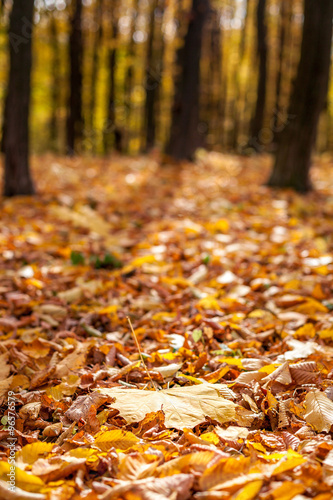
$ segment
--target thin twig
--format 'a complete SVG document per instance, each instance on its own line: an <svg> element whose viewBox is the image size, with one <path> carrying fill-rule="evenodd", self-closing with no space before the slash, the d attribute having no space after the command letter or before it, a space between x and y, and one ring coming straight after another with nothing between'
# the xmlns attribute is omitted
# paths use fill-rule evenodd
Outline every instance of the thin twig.
<svg viewBox="0 0 333 500"><path fill-rule="evenodd" d="M141 361L147 374L149 379L152 384L152 385L156 392L157 390L146 365L142 354L138 340L132 325L130 318L127 315L127 319L129 323L134 340L138 350Z"/></svg>

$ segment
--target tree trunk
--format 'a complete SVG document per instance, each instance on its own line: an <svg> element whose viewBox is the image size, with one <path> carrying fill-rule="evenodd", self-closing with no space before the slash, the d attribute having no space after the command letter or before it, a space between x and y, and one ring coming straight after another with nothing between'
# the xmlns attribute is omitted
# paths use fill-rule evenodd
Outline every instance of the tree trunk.
<svg viewBox="0 0 333 500"><path fill-rule="evenodd" d="M4 149L5 155L4 190L4 196L25 195L30 195L34 193L34 188L29 166L29 118L31 91L32 43L34 0L14 0L9 23L9 42L10 64L8 88L6 101Z"/></svg>
<svg viewBox="0 0 333 500"><path fill-rule="evenodd" d="M129 42L127 50L127 60L128 62L124 82L124 89L125 111L125 124L127 140L126 141L126 146L127 152L129 149L131 131L132 97L133 84L134 76L134 67L135 49L134 36L136 28L136 23L139 13L139 0L134 0L134 4L132 8L131 25L130 33Z"/></svg>
<svg viewBox="0 0 333 500"><path fill-rule="evenodd" d="M289 109L288 123L282 133L273 171L269 180L269 185L277 187L289 187L301 192L305 192L311 189L309 174L312 149L315 143L319 119L327 96L331 55L333 0L320 1L316 0L304 0L304 19L301 55Z"/></svg>
<svg viewBox="0 0 333 500"><path fill-rule="evenodd" d="M83 130L84 126L82 110L82 85L83 77L82 73L83 53L82 20L82 11L83 7L82 0L75 0L73 16L71 22L71 31L69 45L70 67L70 86L69 105L67 121L67 155L73 155L77 152L76 148L78 143L83 137Z"/></svg>
<svg viewBox="0 0 333 500"><path fill-rule="evenodd" d="M94 41L92 60L91 77L90 92L89 115L89 127L93 141L93 152L95 152L96 148L95 116L95 112L97 97L97 84L98 80L99 58L100 47L103 34L103 27L102 23L103 13L103 0L96 0L96 6L94 23L96 27L96 31Z"/></svg>
<svg viewBox="0 0 333 500"><path fill-rule="evenodd" d="M109 76L108 101L107 104L107 120L105 125L103 138L104 144L104 150L105 154L109 153L112 147L118 152L122 152L123 145L122 142L122 131L116 125L115 105L116 95L115 78L117 54L116 45L118 37L118 17L116 5L113 5L111 12L112 42L112 46L109 50L108 58Z"/></svg>
<svg viewBox="0 0 333 500"><path fill-rule="evenodd" d="M278 68L276 80L275 103L273 122L274 142L278 142L279 132L279 118L281 110L280 100L281 96L282 80L283 74L284 56L286 36L286 30L288 18L287 15L287 0L282 0L280 10L280 19L279 42Z"/></svg>
<svg viewBox="0 0 333 500"><path fill-rule="evenodd" d="M209 0L192 0L192 8L190 14L188 29L185 37L183 46L177 51L177 69L178 73L175 79L175 93L172 112L172 118L170 138L166 148L166 154L178 160L187 159L192 159L194 152L200 145L201 140L198 128L199 122L200 75L200 64L203 27L210 8Z"/></svg>
<svg viewBox="0 0 333 500"><path fill-rule="evenodd" d="M257 88L257 100L254 115L251 124L249 145L258 151L260 150L260 133L263 128L266 97L267 64L267 54L268 50L267 45L267 29L265 21L266 0L258 0L257 9L257 49L259 60L259 72Z"/></svg>
<svg viewBox="0 0 333 500"><path fill-rule="evenodd" d="M60 67L61 69L60 49L59 45L57 25L54 10L50 15L50 35L52 51L52 77L51 100L51 107L50 130L49 128L51 146L53 150L57 150L58 132L58 114L60 106L61 72Z"/></svg>
<svg viewBox="0 0 333 500"><path fill-rule="evenodd" d="M158 98L159 90L161 83L163 56L163 36L161 32L161 28L164 11L164 1L153 0L150 15L150 20L147 47L145 83L145 90L146 96L144 110L144 140L145 144L143 149L145 153L153 148L155 144L156 134L156 106Z"/></svg>
<svg viewBox="0 0 333 500"><path fill-rule="evenodd" d="M245 7L246 10L241 35L239 47L239 52L238 67L234 75L235 99L236 104L235 108L234 119L234 126L232 136L232 147L235 151L238 147L239 133L241 120L242 116L242 110L243 102L241 98L241 72L244 64L246 43L246 39L248 27L249 11L249 0L246 0Z"/></svg>

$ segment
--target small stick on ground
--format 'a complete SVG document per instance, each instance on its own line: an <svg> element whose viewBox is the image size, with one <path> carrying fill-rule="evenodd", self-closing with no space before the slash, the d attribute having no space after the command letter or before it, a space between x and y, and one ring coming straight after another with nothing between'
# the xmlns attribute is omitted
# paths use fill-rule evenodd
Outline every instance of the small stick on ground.
<svg viewBox="0 0 333 500"><path fill-rule="evenodd" d="M138 350L141 361L147 374L149 379L152 384L152 385L156 392L157 390L153 381L150 375L147 367L144 360L140 347L138 340L132 325L130 318L127 315L127 319L129 323L134 340Z"/></svg>

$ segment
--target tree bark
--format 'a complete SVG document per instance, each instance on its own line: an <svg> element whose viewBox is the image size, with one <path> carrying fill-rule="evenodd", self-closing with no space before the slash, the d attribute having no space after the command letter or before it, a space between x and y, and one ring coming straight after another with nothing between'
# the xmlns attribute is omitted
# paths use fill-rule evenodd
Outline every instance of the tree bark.
<svg viewBox="0 0 333 500"><path fill-rule="evenodd" d="M53 150L57 150L58 132L58 111L60 107L60 99L61 79L60 75L61 73L60 66L61 68L60 50L58 36L57 24L54 11L50 15L50 35L52 51L52 78L51 101L51 107L50 130L49 128L51 146Z"/></svg>
<svg viewBox="0 0 333 500"><path fill-rule="evenodd" d="M107 110L107 119L103 134L104 150L105 154L109 153L112 147L118 152L122 152L122 131L116 125L115 103L116 99L116 93L115 78L117 55L116 43L118 38L118 20L117 5L113 4L111 8L112 46L109 50L108 57L109 76Z"/></svg>
<svg viewBox="0 0 333 500"><path fill-rule="evenodd" d="M202 43L202 36L204 23L210 9L209 0L192 0L192 5L188 27L183 46L177 52L177 69L178 73L175 79L175 93L172 111L172 118L170 138L166 148L166 154L177 160L188 159L192 159L194 152L200 145L201 140L198 128L199 122L200 76L200 63Z"/></svg>
<svg viewBox="0 0 333 500"><path fill-rule="evenodd" d="M93 140L93 151L95 152L96 148L95 117L95 112L97 97L97 84L98 80L99 58L100 47L103 35L103 27L102 23L103 13L103 0L97 0L96 3L95 17L94 22L96 27L96 31L94 41L92 59L91 77L90 92L89 115L89 126Z"/></svg>
<svg viewBox="0 0 333 500"><path fill-rule="evenodd" d="M126 149L129 150L130 140L131 136L131 132L132 98L133 83L134 77L134 67L135 49L134 36L136 28L136 23L139 13L139 0L135 0L132 8L131 25L130 33L129 42L127 50L127 59L128 63L125 75L124 82L124 89L125 111L125 123L127 140L126 141Z"/></svg>
<svg viewBox="0 0 333 500"><path fill-rule="evenodd" d="M311 184L309 176L312 149L315 143L319 119L327 96L331 55L333 0L320 1L316 0L304 0L304 19L301 55L289 109L288 123L282 133L274 167L268 183L270 186L292 188L300 192L305 192L311 189Z"/></svg>
<svg viewBox="0 0 333 500"><path fill-rule="evenodd" d="M84 124L82 110L82 85L83 77L82 73L83 53L82 18L82 13L83 7L82 0L75 0L73 16L71 22L71 31L69 45L70 71L70 86L69 105L67 121L67 155L73 155L77 152L76 148L79 141L82 140Z"/></svg>
<svg viewBox="0 0 333 500"><path fill-rule="evenodd" d="M288 15L287 8L287 0L282 0L280 8L280 23L279 38L278 69L276 79L275 102L275 107L274 111L273 124L274 142L277 143L279 136L279 118L281 110L281 103L280 105L283 74L284 60L284 55L286 38L287 30Z"/></svg>
<svg viewBox="0 0 333 500"><path fill-rule="evenodd" d="M148 152L154 147L156 138L156 108L161 80L162 74L163 52L163 36L161 32L161 27L164 11L164 1L153 0L150 15L149 31L148 36L146 60L145 89L146 96L144 110L144 141L145 143L143 148L144 152ZM158 18L155 17L158 13Z"/></svg>
<svg viewBox="0 0 333 500"><path fill-rule="evenodd" d="M241 35L239 47L239 60L238 67L236 71L234 76L235 98L235 103L234 124L232 136L232 147L235 151L238 146L239 133L242 115L242 111L241 107L243 104L241 98L241 81L240 74L243 67L245 55L246 39L248 27L249 11L249 0L246 0L245 6L246 10Z"/></svg>
<svg viewBox="0 0 333 500"><path fill-rule="evenodd" d="M267 54L268 50L267 43L267 29L265 21L266 0L258 0L257 9L257 49L259 60L259 72L257 88L257 100L254 115L251 124L249 145L258 151L260 150L260 133L263 128L266 98L267 80Z"/></svg>
<svg viewBox="0 0 333 500"><path fill-rule="evenodd" d="M29 166L29 123L31 88L32 44L34 0L14 0L9 23L9 43L10 63L9 78L5 109L5 126L4 149L5 156L4 191L4 196L25 195L30 195L34 193L34 187Z"/></svg>

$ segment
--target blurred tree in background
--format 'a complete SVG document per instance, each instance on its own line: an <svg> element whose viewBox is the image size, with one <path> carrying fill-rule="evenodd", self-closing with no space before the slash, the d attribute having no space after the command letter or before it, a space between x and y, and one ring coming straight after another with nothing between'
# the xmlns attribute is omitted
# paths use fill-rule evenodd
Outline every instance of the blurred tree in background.
<svg viewBox="0 0 333 500"><path fill-rule="evenodd" d="M240 153L275 152L280 144L277 166L269 183L298 186L277 174L279 161L287 166L298 161L296 148L286 161L286 137L294 134L293 142L298 141L297 128L304 126L304 137L312 137L300 170L308 170L312 145L320 152L333 149L332 82L328 86L328 100L326 96L330 56L329 49L332 0L321 2L306 0L213 0L85 0L34 0L34 42L32 52L32 74L30 126L32 151L38 153L50 150L60 154L108 154L114 151L131 154L158 149L177 159L192 158L198 147ZM29 92L28 76L30 40L17 55L9 50L8 33L13 11L23 3L18 0L6 0L1 3L0 58L0 109L3 149L12 118L4 110L14 92L13 79L8 79L15 65L25 67L26 80L24 93ZM301 55L304 12L306 20L310 8L312 25L304 24L303 48L311 45L311 60L305 69L305 57ZM320 87L318 101L309 107L310 88ZM309 89L301 96L299 91L306 79L306 72L312 76L305 85ZM28 107L19 121L23 124ZM321 62L326 66L323 78Z"/></svg>
<svg viewBox="0 0 333 500"><path fill-rule="evenodd" d="M33 194L34 188L30 173L29 162L29 127L28 123L30 106L31 80L33 22L34 0L16 0L13 4L9 21L9 56L10 63L6 97L4 106L5 114L3 133L3 146L5 157L4 195L8 196Z"/></svg>

